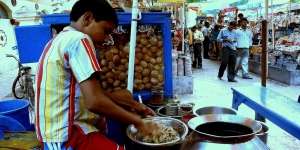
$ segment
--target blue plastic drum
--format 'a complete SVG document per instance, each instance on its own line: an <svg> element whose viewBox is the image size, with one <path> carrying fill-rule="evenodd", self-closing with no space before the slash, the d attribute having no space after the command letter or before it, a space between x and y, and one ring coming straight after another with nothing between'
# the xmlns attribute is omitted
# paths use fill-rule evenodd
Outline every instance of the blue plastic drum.
<svg viewBox="0 0 300 150"><path fill-rule="evenodd" d="M0 115L7 116L12 118L16 120L22 124L25 128L26 129L31 129L31 127L29 117L29 104L28 100L14 99L12 100L6 100L0 101Z"/></svg>

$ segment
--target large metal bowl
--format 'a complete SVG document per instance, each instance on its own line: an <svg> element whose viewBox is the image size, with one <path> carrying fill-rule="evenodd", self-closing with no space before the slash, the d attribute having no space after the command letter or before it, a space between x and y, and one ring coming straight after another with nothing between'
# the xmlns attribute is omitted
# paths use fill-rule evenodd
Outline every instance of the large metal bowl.
<svg viewBox="0 0 300 150"><path fill-rule="evenodd" d="M237 114L236 110L230 108L215 106L207 106L209 107L204 107L196 109L194 112L195 115L199 116L203 115L216 114L231 114L235 115Z"/></svg>
<svg viewBox="0 0 300 150"><path fill-rule="evenodd" d="M126 133L130 140L131 140L136 143L146 146L152 147L171 146L177 144L182 143L188 133L188 127L181 121L173 118L167 117L154 117L150 118L143 119L146 121L152 121L161 124L163 124L170 127L170 126L178 132L180 136L180 138L176 140L165 143L158 143L160 144L152 143L148 143L141 141L138 139L136 139L137 129L133 126L135 125L129 125L126 131Z"/></svg>
<svg viewBox="0 0 300 150"><path fill-rule="evenodd" d="M255 133L256 135L262 128L261 124L256 121L249 118L247 118L235 115L223 114L217 114L213 115L204 115L196 117L192 119L188 122L188 126L194 131L200 135L203 139L204 140L210 141L218 143L241 143L250 140L255 137ZM198 127L205 124L208 125L208 123L217 123L225 123L224 124L223 128L222 126L216 129L213 129L219 132L227 132L227 131L232 130L233 134L235 132L239 134L233 135L227 135L225 136L220 134L216 134L208 133L208 132L207 128L205 131L203 130L200 131L196 129ZM245 127L249 129L251 131L244 133L238 131L242 131L240 127ZM224 126L230 124L230 129L228 130L228 126L226 127Z"/></svg>

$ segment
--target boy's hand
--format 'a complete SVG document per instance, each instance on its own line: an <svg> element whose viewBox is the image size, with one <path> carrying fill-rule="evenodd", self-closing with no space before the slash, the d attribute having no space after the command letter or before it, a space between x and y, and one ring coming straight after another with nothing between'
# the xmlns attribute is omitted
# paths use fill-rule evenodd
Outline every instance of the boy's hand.
<svg viewBox="0 0 300 150"><path fill-rule="evenodd" d="M131 109L133 111L134 111L139 114L143 116L151 116L155 115L155 112L151 109L144 105L134 100L132 94L127 90L124 89L122 90L115 91L108 95L110 95L110 96L116 103Z"/></svg>
<svg viewBox="0 0 300 150"><path fill-rule="evenodd" d="M146 121L148 122L143 122L142 124L138 125L136 125L136 127L139 133L144 136L149 136L154 134L155 133L154 131L158 128L158 124L154 122Z"/></svg>
<svg viewBox="0 0 300 150"><path fill-rule="evenodd" d="M135 111L143 116L153 116L157 114L152 110L152 109L148 107L143 104L139 103L138 102L134 108L133 108Z"/></svg>

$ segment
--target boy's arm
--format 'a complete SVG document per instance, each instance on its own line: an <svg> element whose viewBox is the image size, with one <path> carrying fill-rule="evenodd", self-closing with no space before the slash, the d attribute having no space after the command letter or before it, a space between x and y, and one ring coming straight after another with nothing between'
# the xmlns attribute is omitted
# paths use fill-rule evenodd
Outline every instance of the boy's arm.
<svg viewBox="0 0 300 150"><path fill-rule="evenodd" d="M151 109L144 105L134 100L133 96L132 95L128 90L124 89L120 90L112 92L105 92L105 96L106 95L114 102L119 105L123 107L128 108L133 111L142 115L143 116L152 115L150 116L155 115L155 112Z"/></svg>

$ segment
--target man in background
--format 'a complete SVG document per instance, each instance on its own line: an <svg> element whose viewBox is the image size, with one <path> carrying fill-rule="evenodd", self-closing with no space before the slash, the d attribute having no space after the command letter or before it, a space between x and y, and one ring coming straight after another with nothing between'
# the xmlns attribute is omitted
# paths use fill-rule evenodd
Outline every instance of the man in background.
<svg viewBox="0 0 300 150"><path fill-rule="evenodd" d="M236 75L241 67L242 71L242 78L245 79L251 79L253 78L249 76L248 69L249 50L249 49L252 45L252 41L253 35L251 30L247 28L248 22L249 21L245 18L241 19L241 26L240 28L236 30L237 36L237 49L238 55L235 70Z"/></svg>
<svg viewBox="0 0 300 150"><path fill-rule="evenodd" d="M204 37L202 32L201 31L201 27L193 27L194 36L192 37L194 37L194 41L193 45L194 49L194 53L196 68L201 69L202 67L202 42L204 41Z"/></svg>
<svg viewBox="0 0 300 150"><path fill-rule="evenodd" d="M208 55L210 44L210 37L209 39L210 35L210 26L209 22L205 22L204 26L202 30L204 37L203 45L204 47L204 52L203 56L204 54L204 59L209 59L209 53Z"/></svg>
<svg viewBox="0 0 300 150"><path fill-rule="evenodd" d="M235 78L235 74L234 69L235 71L236 58L237 54L236 47L237 36L235 30L236 26L236 22L235 21L231 21L228 27L221 30L218 36L217 40L223 44L222 55L222 61L219 69L218 76L219 79L222 80L223 75L226 68L228 65L227 74L228 82L238 82L233 78Z"/></svg>

